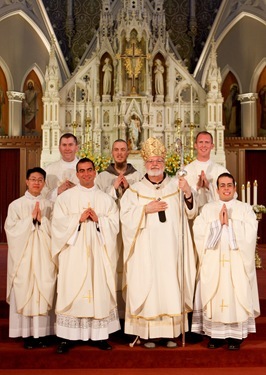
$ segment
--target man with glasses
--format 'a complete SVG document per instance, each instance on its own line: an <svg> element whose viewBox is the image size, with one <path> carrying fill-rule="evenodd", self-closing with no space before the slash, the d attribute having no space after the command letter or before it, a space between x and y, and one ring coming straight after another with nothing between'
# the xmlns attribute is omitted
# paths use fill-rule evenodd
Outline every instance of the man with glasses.
<svg viewBox="0 0 266 375"><path fill-rule="evenodd" d="M156 138L150 138L143 144L141 152L145 163L146 173L142 180L129 187L121 199L121 209L120 213L124 246L124 261L126 280L126 302L125 333L138 336L144 340L144 347L151 349L161 344L169 348L174 348L178 345L175 339L182 333L182 314L184 313L182 303L182 295L185 300L186 311L192 308L192 302L195 278L195 267L193 247L187 219L195 216L196 210L193 193L185 178L181 177L172 179L165 174L165 160L166 150L163 144ZM182 256L184 257L185 276L182 294ZM182 243L182 233L184 237L184 250Z"/></svg>
<svg viewBox="0 0 266 375"><path fill-rule="evenodd" d="M196 247L199 259L199 274L195 297L192 331L210 336L208 348L214 349L227 344L229 350L238 350L242 341L252 332L256 332L255 319L260 313L255 264L255 252L257 236L257 222L255 213L250 205L239 201L234 198L236 187L235 181L232 175L228 173L222 173L217 180L217 190L219 197L219 201L211 202L204 206L200 215L195 219L193 228Z"/></svg>
<svg viewBox="0 0 266 375"><path fill-rule="evenodd" d="M103 350L111 350L111 346L107 341L109 334L120 329L117 307L114 272L115 266L116 236L119 230L119 215L117 205L111 197L94 186L94 181L96 173L94 164L89 158L83 158L78 161L76 168L79 183L71 189L67 190L58 196L55 203L52 224L52 251L54 259L58 260L58 275L56 313L56 335L63 339L57 349L57 353L67 353L70 347L70 340L77 341L77 340L88 341Z"/></svg>
<svg viewBox="0 0 266 375"><path fill-rule="evenodd" d="M56 267L52 260L51 253L50 224L52 209L52 203L41 196L41 192L45 184L46 173L42 168L37 167L27 170L26 181L27 189L25 195L14 201L9 205L7 217L5 223L5 229L7 237L8 249L7 284L7 301L10 305L9 330L9 337L23 337L24 341L24 348L29 349L40 347L46 347L48 343L46 336L53 334L53 321L51 311L53 307L56 279Z"/></svg>

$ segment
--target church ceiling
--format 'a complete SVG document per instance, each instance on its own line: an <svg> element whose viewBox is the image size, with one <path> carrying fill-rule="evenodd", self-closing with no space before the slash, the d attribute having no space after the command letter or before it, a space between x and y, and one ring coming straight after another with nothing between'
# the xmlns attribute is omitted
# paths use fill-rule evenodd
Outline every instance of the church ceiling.
<svg viewBox="0 0 266 375"><path fill-rule="evenodd" d="M102 0L73 0L73 7L72 14L67 12L67 0L43 0L43 2L54 29L56 35L70 70L73 71L78 64L97 29L99 25L100 15ZM192 0L165 0L164 4L166 19L166 23L169 34L179 54L192 73L206 41L211 27L222 0L203 0L199 1L195 0L195 17L190 17L191 12L190 5Z"/></svg>

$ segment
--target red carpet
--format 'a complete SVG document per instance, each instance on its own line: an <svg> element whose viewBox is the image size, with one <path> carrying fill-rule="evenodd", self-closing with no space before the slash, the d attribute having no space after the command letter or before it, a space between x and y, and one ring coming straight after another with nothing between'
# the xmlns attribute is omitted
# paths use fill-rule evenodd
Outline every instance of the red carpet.
<svg viewBox="0 0 266 375"><path fill-rule="evenodd" d="M157 348L151 351L138 345L131 349L128 344L131 338L125 336L121 333L112 335L110 342L114 348L108 353L79 342L68 354L62 355L56 354L56 342L46 349L25 350L20 339L14 340L8 338L8 306L4 301L5 297L6 269L6 245L0 245L0 359L0 374L13 374L7 370L15 370L17 375L34 374L61 374L60 369L74 369L69 372L64 371L64 375L73 374L85 374L128 375L151 374L151 368L154 374L174 374L169 369L175 369L180 374L201 374L202 371L218 375L225 372L229 375L233 372L227 371L228 368L241 369L240 373L235 371L234 374L260 374L265 373L266 363L266 272L264 268L257 271L261 306L261 316L256 320L258 333L250 335L241 346L241 350L234 352L228 351L225 347L209 351L206 347L208 342L206 338L200 343L194 344L186 343L185 347L180 346L182 341L178 341L179 347L175 349ZM262 264L266 269L266 246L261 245L259 252L262 260ZM190 372L180 372L181 369L190 369ZM91 368L92 372L84 371ZM102 373L99 369L105 369Z"/></svg>

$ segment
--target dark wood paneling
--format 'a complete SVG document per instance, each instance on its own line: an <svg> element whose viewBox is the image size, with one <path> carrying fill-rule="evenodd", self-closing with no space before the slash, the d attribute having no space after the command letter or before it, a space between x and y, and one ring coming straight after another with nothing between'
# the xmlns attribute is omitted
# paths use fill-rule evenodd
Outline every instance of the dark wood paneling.
<svg viewBox="0 0 266 375"><path fill-rule="evenodd" d="M17 199L20 195L20 149L0 149L0 179L1 183L0 196L0 242L6 242L6 238L4 230L4 223L6 218L8 206L13 200Z"/></svg>
<svg viewBox="0 0 266 375"><path fill-rule="evenodd" d="M256 179L258 183L258 198L257 203L261 204L266 206L266 177L265 179L266 171L266 150L245 150L245 167L246 181L251 181L251 203L253 203L253 183ZM266 243L266 214L264 214L262 219L259 224L258 234L260 238L260 243Z"/></svg>

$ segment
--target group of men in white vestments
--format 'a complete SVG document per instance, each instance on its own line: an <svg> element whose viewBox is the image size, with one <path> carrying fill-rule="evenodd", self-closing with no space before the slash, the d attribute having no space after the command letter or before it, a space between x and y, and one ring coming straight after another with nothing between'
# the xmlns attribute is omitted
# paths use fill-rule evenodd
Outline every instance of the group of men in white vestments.
<svg viewBox="0 0 266 375"><path fill-rule="evenodd" d="M60 339L57 353L66 353L75 341L82 340L103 350L113 349L108 341L109 334L120 330L120 319L124 320L124 332L149 349L162 345L168 348L178 347L177 338L190 329L197 334L209 336L208 348L214 349L226 344L229 350L237 350L250 331L255 333L255 318L260 314L255 264L255 253L257 230L256 216L249 204L236 200L236 185L234 179L226 169L210 160L211 151L214 146L211 134L205 131L198 133L195 142L197 159L185 167L185 171L172 178L168 177L165 172L166 148L158 138L148 138L142 145L141 152L146 172L143 177L131 164L127 163L128 149L126 141L120 138L114 142L112 150L113 163L106 170L97 175L93 161L86 158L78 160L76 156L78 145L76 137L69 132L60 138L59 147L62 159L50 165L44 170L38 167L28 170L26 178L27 190L25 195L10 204L5 225L8 244L8 267L7 300L10 305L10 337L24 337L24 348L46 347L46 336L56 334ZM190 328L187 317L193 310L193 320Z"/></svg>

